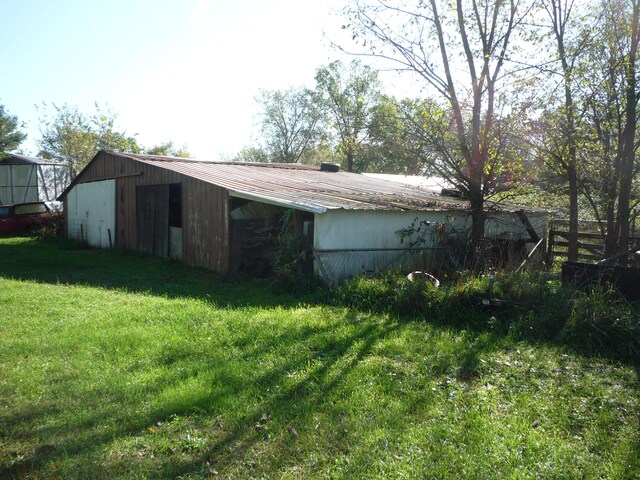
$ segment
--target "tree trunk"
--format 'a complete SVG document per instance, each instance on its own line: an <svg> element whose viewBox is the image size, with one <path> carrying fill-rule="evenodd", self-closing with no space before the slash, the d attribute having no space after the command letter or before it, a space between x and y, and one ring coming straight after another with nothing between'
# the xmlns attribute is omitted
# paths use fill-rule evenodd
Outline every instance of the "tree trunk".
<svg viewBox="0 0 640 480"><path fill-rule="evenodd" d="M578 185L576 167L575 163L570 162L567 166L567 170L569 193L569 216L568 261L578 261L578 241L579 221L578 198Z"/></svg>
<svg viewBox="0 0 640 480"><path fill-rule="evenodd" d="M636 0L633 4L632 26L631 45L625 68L626 88L625 122L622 137L621 163L617 223L620 234L617 254L628 250L630 218L630 203L635 155L635 139L637 124L637 107L638 99L636 89L637 85L636 74L636 63L639 38L640 0Z"/></svg>
<svg viewBox="0 0 640 480"><path fill-rule="evenodd" d="M485 227L486 213L484 207L484 196L482 193L482 188L480 184L479 188L470 189L469 194L470 207L472 224L471 225L470 240L472 252L472 261L476 267L481 268L485 260L482 255L481 248L485 232Z"/></svg>
<svg viewBox="0 0 640 480"><path fill-rule="evenodd" d="M354 155L352 151L350 149L347 153L346 158L347 156L347 171L349 172L353 172L354 159Z"/></svg>

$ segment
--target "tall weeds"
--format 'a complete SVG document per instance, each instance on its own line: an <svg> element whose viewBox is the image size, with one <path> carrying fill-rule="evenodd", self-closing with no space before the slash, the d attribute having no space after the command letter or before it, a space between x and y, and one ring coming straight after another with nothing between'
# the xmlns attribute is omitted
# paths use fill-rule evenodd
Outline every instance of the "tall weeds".
<svg viewBox="0 0 640 480"><path fill-rule="evenodd" d="M590 354L606 355L637 362L640 357L640 304L630 304L616 292L596 287L586 292L562 287L558 279L540 274L499 274L493 286L493 297L491 299L488 276L467 275L437 288L424 281L409 281L405 276L395 273L387 273L375 278L358 277L339 286L333 291L333 302L366 311L383 312L459 327L493 331L521 339L553 342L567 345Z"/></svg>

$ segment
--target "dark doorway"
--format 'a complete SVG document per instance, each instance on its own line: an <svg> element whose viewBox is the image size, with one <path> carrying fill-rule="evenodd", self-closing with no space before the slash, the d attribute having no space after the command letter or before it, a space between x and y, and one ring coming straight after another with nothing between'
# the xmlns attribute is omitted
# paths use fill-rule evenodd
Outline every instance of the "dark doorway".
<svg viewBox="0 0 640 480"><path fill-rule="evenodd" d="M182 228L182 213L181 190L181 184L169 184L169 227Z"/></svg>
<svg viewBox="0 0 640 480"><path fill-rule="evenodd" d="M182 201L181 184L170 184L169 189L169 257L173 259L181 259L183 255L183 241L182 218Z"/></svg>

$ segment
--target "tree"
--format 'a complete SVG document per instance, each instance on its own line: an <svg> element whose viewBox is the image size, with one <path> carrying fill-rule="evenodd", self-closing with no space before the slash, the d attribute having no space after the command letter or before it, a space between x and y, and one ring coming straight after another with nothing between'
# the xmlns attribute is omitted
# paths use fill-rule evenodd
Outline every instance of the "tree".
<svg viewBox="0 0 640 480"><path fill-rule="evenodd" d="M174 147L173 141L168 141L163 143L159 144L145 150L145 153L149 155L170 156L180 158L190 158L191 156L187 149L186 144L179 148Z"/></svg>
<svg viewBox="0 0 640 480"><path fill-rule="evenodd" d="M305 89L291 88L285 91L261 91L256 99L261 111L261 129L267 155L273 162L296 163L303 161L321 141L323 137L320 124L321 116L312 98L312 93Z"/></svg>
<svg viewBox="0 0 640 480"><path fill-rule="evenodd" d="M364 65L359 60L353 60L347 69L340 61L335 61L326 66L319 68L316 73L316 86L315 97L317 105L325 112L338 144L337 151L344 159L348 171L362 171L365 167L365 159L362 148L369 138L369 127L371 120L372 112L380 97L380 85L376 71Z"/></svg>
<svg viewBox="0 0 640 480"><path fill-rule="evenodd" d="M504 74L503 69L514 34L527 12L517 0L456 0L455 4L439 0L419 1L412 7L380 0L372 0L367 3L354 0L344 11L354 39L367 49L359 54L368 55L392 63L397 70L413 72L423 79L443 105L436 111L449 115L447 119L435 117L435 123L451 125L445 135L440 137L428 134L423 137L439 155L441 164L448 166L449 180L458 186L469 199L472 219L471 240L473 246L477 248L484 234L485 217L485 197L489 191L487 169L499 153L496 118L497 91ZM434 122L422 122L426 126Z"/></svg>
<svg viewBox="0 0 640 480"><path fill-rule="evenodd" d="M103 112L96 103L96 113L89 115L80 112L77 107L65 104L61 106L52 103L50 111L46 111L48 105L44 104L45 113L41 121L41 138L36 142L40 150L38 155L44 158L56 160L68 166L74 178L100 149L123 152L139 153L141 150L136 141L134 136L129 136L124 132L116 131L114 126L117 115L111 112Z"/></svg>
<svg viewBox="0 0 640 480"><path fill-rule="evenodd" d="M580 69L580 63L586 50L591 44L592 39L589 28L576 20L582 15L576 14L575 0L542 0L541 3L546 13L553 40L555 54L553 60L559 67L556 71L547 60L542 64L541 69L546 73L553 72L560 80L559 85L563 93L561 105L550 113L548 106L545 121L547 130L544 144L538 145L549 167L564 178L567 182L569 206L569 222L568 255L569 261L576 261L578 257L579 201L580 185L578 159L579 140L578 135L582 118L578 111L575 78ZM553 95L549 95L547 99L548 104Z"/></svg>
<svg viewBox="0 0 640 480"><path fill-rule="evenodd" d="M11 115L6 111L4 106L0 104L0 158L4 157L10 152L16 149L26 138L26 134L25 134L19 130L20 126L17 117Z"/></svg>
<svg viewBox="0 0 640 480"><path fill-rule="evenodd" d="M92 129L96 136L96 150L107 150L120 152L141 153L142 149L138 144L135 136L129 136L124 132L115 131L115 123L118 115L110 111L103 111L97 103L95 104L96 112L90 118Z"/></svg>
<svg viewBox="0 0 640 480"><path fill-rule="evenodd" d="M637 77L638 49L640 41L640 0L602 0L597 15L601 16L597 20L602 26L599 33L598 46L590 51L589 61L593 68L582 80L589 88L587 99L593 130L601 161L599 166L602 173L602 189L607 229L607 241L605 247L605 257L624 252L628 249L632 203L633 180L637 172L636 157L638 145L637 136L640 90Z"/></svg>
<svg viewBox="0 0 640 480"><path fill-rule="evenodd" d="M419 128L418 134L414 131L415 121L421 116L418 112L423 105L423 101L419 99L404 99L400 101L392 97L382 96L380 100L371 110L371 117L368 128L369 134L367 153L368 154L367 169L373 171L384 173L412 175L423 175L428 173L428 162L424 159L430 154L430 149L422 137L423 129Z"/></svg>
<svg viewBox="0 0 640 480"><path fill-rule="evenodd" d="M578 206L581 199L586 200L606 237L604 256L608 257L627 250L633 203L633 180L636 175L638 97L640 93L637 82L640 0L601 0L596 8L571 0L543 0L542 4L547 15L554 45L552 62L545 61L540 68L546 73L552 73L562 80L551 85L562 90L561 101L555 103L553 91L545 97L546 107L540 121L546 130L538 145L546 160L546 164L566 181L569 194L569 260L577 259Z"/></svg>
<svg viewBox="0 0 640 480"><path fill-rule="evenodd" d="M267 152L263 148L259 147L251 146L245 146L238 152L230 158L230 161L237 162L247 162L251 163L255 162L262 163L269 163L271 159Z"/></svg>

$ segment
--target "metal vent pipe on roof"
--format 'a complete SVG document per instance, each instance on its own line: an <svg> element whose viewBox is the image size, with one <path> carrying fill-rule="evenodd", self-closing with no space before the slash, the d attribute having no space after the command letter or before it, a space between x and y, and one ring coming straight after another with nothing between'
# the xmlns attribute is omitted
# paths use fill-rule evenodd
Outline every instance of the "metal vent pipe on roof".
<svg viewBox="0 0 640 480"><path fill-rule="evenodd" d="M324 172L339 172L341 166L337 163L327 162L322 162L320 166L320 170Z"/></svg>

